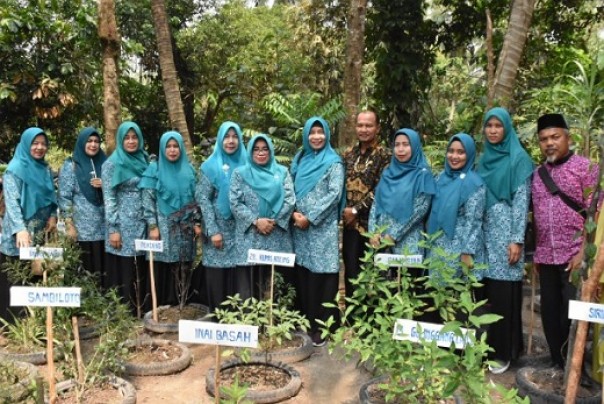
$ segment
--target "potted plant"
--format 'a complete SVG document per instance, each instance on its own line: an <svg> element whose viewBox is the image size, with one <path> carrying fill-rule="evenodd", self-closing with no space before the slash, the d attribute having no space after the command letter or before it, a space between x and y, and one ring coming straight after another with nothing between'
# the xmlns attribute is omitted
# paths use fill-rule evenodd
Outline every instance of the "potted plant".
<svg viewBox="0 0 604 404"><path fill-rule="evenodd" d="M361 363L371 361L375 373L383 378L377 380L375 387L364 386L360 395L364 403L374 402L369 398L368 389L386 401L423 402L439 402L445 399L457 400L461 397L469 402L489 402L489 388L485 380L486 356L490 349L486 341L486 335L479 331L482 327L499 319L497 315L477 313L486 302L474 302L472 289L479 286L474 271L464 266L462 276L455 276L456 270L447 265L456 257L449 257L444 251L435 248L421 266L432 275L426 278L413 278L405 267L397 267L395 274L383 264L376 264L374 260L376 251L389 245L389 241L385 240L375 249L371 247L364 258L363 270L354 283L356 287L352 297L346 299L346 310L342 312L342 325L331 335L335 344L330 345L330 352L337 348L343 351L346 358L357 357ZM414 327L418 341L392 339L399 319L414 320L429 311L436 311L441 319L443 327L438 336L448 336L452 342L446 347L438 346L436 337L424 334L421 326ZM332 317L324 325L323 336L327 336L335 321ZM455 339L466 341L464 349L456 349ZM439 235L433 235L423 246L430 249L430 241ZM418 282L425 282L425 289L416 288Z"/></svg>

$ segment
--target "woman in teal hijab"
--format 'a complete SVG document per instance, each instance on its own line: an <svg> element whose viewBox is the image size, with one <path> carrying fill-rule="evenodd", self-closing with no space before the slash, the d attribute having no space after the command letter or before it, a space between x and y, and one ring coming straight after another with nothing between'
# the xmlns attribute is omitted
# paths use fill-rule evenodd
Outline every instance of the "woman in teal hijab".
<svg viewBox="0 0 604 404"><path fill-rule="evenodd" d="M48 147L48 137L41 128L31 127L23 132L19 143L3 177L3 192L5 204L5 212L2 222L2 242L0 246L0 265L7 261L18 260L20 247L29 247L34 245L43 243L42 231L49 232L54 231L56 224L56 211L57 203L52 176L45 158ZM0 270L0 317L8 321L13 322L13 315L9 310L9 292L11 284L8 279L6 272Z"/></svg>
<svg viewBox="0 0 604 404"><path fill-rule="evenodd" d="M202 261L205 273L205 281L194 278L193 288L198 294L202 294L204 288L208 304L212 312L229 296L233 295L237 292L236 285L241 283L237 278L238 274L243 276L244 271L236 271L237 259L235 240L235 220L232 213L229 198L229 189L233 172L247 163L247 155L243 141L242 131L237 123L230 121L226 121L220 126L212 155L200 166L200 179L197 186L196 197L201 210L204 235L202 239L203 245L203 252Z"/></svg>
<svg viewBox="0 0 604 404"><path fill-rule="evenodd" d="M423 254L422 250L417 246L421 238L424 220L429 212L432 196L437 192L431 170L423 152L419 134L411 129L405 128L399 130L394 134L393 145L393 154L390 165L383 172L375 192L375 199L370 212L369 228L370 232L375 232L379 227L388 226L383 234L376 234L371 241L373 245L378 245L381 238L388 238L394 242L394 253L401 255L404 249L411 254Z"/></svg>
<svg viewBox="0 0 604 404"><path fill-rule="evenodd" d="M448 143L445 161L445 169L436 177L436 184L437 190L432 202L432 207L428 222L427 231L432 234L442 230L442 235L434 241L432 248L442 248L448 255L456 256L456 260L450 263L451 268L457 268L460 276L460 262L464 263L471 268L477 263L483 263L483 245L482 229L485 200L485 188L483 180L474 170L476 151L475 143L472 137L464 133L460 133L453 136ZM476 275L478 279L482 279L482 271Z"/></svg>
<svg viewBox="0 0 604 404"><path fill-rule="evenodd" d="M316 320L325 321L331 316L338 318L338 310L325 308L322 303L331 302L337 293L339 284L339 238L338 223L345 199L344 186L345 169L341 158L330 145L330 129L328 123L320 117L313 117L306 121L303 131L303 149L294 158L291 169L296 197L296 208L292 215L293 226L292 235L296 257L295 280L296 295L299 309L310 321L309 333L316 347L325 344L321 336L320 325Z"/></svg>
<svg viewBox="0 0 604 404"><path fill-rule="evenodd" d="M144 172L148 166L147 155L144 149L144 142L142 132L137 124L130 121L125 121L118 128L116 139L116 149L102 166L102 183L107 231L105 246L107 254L107 274L105 286L117 288L119 294L125 302L130 304L133 311L141 307L149 307L147 295L147 265L144 257L144 253L135 249L135 239L145 239L147 231L142 196L142 191L138 186ZM135 289L135 280L138 280L139 287Z"/></svg>
<svg viewBox="0 0 604 404"><path fill-rule="evenodd" d="M73 155L65 160L59 175L59 205L61 214L65 221L66 233L75 240L82 251L81 258L83 268L92 273L96 273L101 281L105 274L105 248L104 243L106 230L105 225L105 214L101 188L102 184L101 175L102 166L106 159L105 154L101 148L101 138L96 128L87 126L80 131L74 148Z"/></svg>
<svg viewBox="0 0 604 404"><path fill-rule="evenodd" d="M478 172L487 186L486 212L484 222L484 227L487 267L484 279L484 292L492 312L503 316L502 320L490 326L488 337L489 344L494 350L491 357L497 365L491 366L492 373L503 373L523 351L522 321L522 279L524 271L524 252L523 243L530 199L531 177L533 169L533 162L522 146L514 129L510 115L504 108L496 107L486 113L483 121L484 145L484 153L479 162Z"/></svg>
<svg viewBox="0 0 604 404"><path fill-rule="evenodd" d="M289 225L295 202L292 179L286 168L276 162L273 144L268 135L260 134L253 137L248 144L248 164L237 168L232 175L229 196L231 208L236 224L237 265L245 272L245 279L250 283L238 285L237 289L244 299L250 296L261 297L264 289L264 273L267 269L266 266L254 266L247 263L248 249L256 249L288 253L292 253L292 241L289 232Z"/></svg>
<svg viewBox="0 0 604 404"><path fill-rule="evenodd" d="M163 241L163 251L154 254L154 270L157 305L174 305L186 298L184 291L176 283L177 279L184 281L190 276L196 252L195 237L202 232L199 222L198 208L194 198L196 178L195 172L188 159L182 136L178 132L170 131L163 134L160 139L159 161L151 163L144 173L139 185L143 192L144 215L148 230L148 239ZM181 295L177 295L180 290Z"/></svg>

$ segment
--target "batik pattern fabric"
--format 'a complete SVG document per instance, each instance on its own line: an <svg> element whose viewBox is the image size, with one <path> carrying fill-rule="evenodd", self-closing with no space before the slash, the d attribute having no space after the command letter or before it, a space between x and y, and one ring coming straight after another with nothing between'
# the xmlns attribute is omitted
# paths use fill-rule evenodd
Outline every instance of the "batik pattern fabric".
<svg viewBox="0 0 604 404"><path fill-rule="evenodd" d="M529 178L513 192L511 205L504 201L499 201L486 210L484 222L484 231L487 263L486 278L505 281L519 281L523 278L525 260L523 248L521 252L521 258L513 265L508 265L508 248L511 243L523 244L528 214L531 192L531 179Z"/></svg>
<svg viewBox="0 0 604 404"><path fill-rule="evenodd" d="M293 246L291 236L289 232L289 226L295 203L292 177L287 172L284 183L284 200L280 210L275 219L275 227L269 235L261 235L252 223L260 217L259 211L260 201L257 195L248 183L244 181L239 171L240 167L234 171L231 180L229 198L231 207L236 223L236 233L237 265L241 266L254 265L247 263L248 249L257 249L275 252L293 253Z"/></svg>
<svg viewBox="0 0 604 404"><path fill-rule="evenodd" d="M87 199L81 191L74 169L74 164L71 159L67 159L64 163L60 171L59 178L59 184L58 201L62 217L65 219L71 219L77 231L77 237L78 241L97 241L104 240L105 236L105 228L104 205L94 205ZM101 188L97 192L102 193Z"/></svg>
<svg viewBox="0 0 604 404"><path fill-rule="evenodd" d="M202 262L204 266L216 268L232 268L236 266L238 259L236 245L236 226L234 217L225 220L220 212L219 201L219 190L200 169L200 179L197 185L196 192L196 199L201 211L201 215L203 234L202 238L203 242L203 249ZM218 249L212 244L211 237L217 234L221 234L223 239L223 249Z"/></svg>
<svg viewBox="0 0 604 404"><path fill-rule="evenodd" d="M47 224L48 220L51 216L56 216L56 205L51 205L38 209L30 219L25 220L23 216L20 200L22 193L23 181L18 177L9 171L6 171L3 177L3 192L5 203L5 213L2 222L2 242L0 245L0 252L5 255L14 257L19 255L19 250L16 246L16 239L15 234L23 230L27 230L34 239L34 243L41 244L43 240L42 233ZM35 239L42 237L42 240Z"/></svg>
<svg viewBox="0 0 604 404"><path fill-rule="evenodd" d="M196 252L194 227L195 223L199 223L199 217L198 208L195 201L188 205L184 205L181 209L168 215L163 214L158 207L157 200L157 190L150 188L146 188L142 190L142 195L144 210L144 217L148 228L154 225L157 226L160 234L160 239L163 243L163 252L154 252L154 260L167 263L194 262Z"/></svg>
<svg viewBox="0 0 604 404"><path fill-rule="evenodd" d="M137 187L141 177L131 177L125 181L113 187L112 182L115 167L110 158L103 164L102 171L103 193L105 205L105 213L107 233L105 245L106 252L120 256L129 257L143 255L145 253L135 250L135 239L146 239L146 222L145 224L142 190ZM109 235L116 232L121 234L122 245L121 249L116 249L109 244Z"/></svg>
<svg viewBox="0 0 604 404"><path fill-rule="evenodd" d="M417 245L423 238L422 233L424 230L424 222L429 212L431 203L432 195L422 194L417 195L414 199L413 206L413 212L409 219L406 223L401 223L387 213L378 214L375 204L371 207L369 219L369 231L374 232L381 227L386 226L386 230L382 234L382 236L389 236L395 241L395 245L391 248L392 253L399 254L407 253L412 255L419 254L423 255L425 251Z"/></svg>
<svg viewBox="0 0 604 404"><path fill-rule="evenodd" d="M577 235L582 234L584 226L584 220L582 216L569 207L557 196L551 194L541 179L536 169L533 175L533 207L537 239L534 262L553 265L568 263L579 251L583 242L583 237ZM592 193L586 192L588 190L594 190L598 176L598 169L596 164L581 156L573 155L566 162L557 165L545 164L548 171L554 182L560 190L578 203L582 208L587 209L591 202Z"/></svg>
<svg viewBox="0 0 604 404"><path fill-rule="evenodd" d="M340 214L339 209L339 202L343 192L344 174L344 166L339 163L334 163L327 171L310 192L296 202L296 210L305 216L310 222L309 227L305 230L292 226L292 235L297 264L315 273L337 273L339 269L339 240L338 223Z"/></svg>
<svg viewBox="0 0 604 404"><path fill-rule="evenodd" d="M389 150L379 145L367 148L365 153L361 153L359 144L347 149L343 155L346 167L346 207L354 207L357 211L357 230L362 233L368 229L368 219L370 210L374 200L374 191L380 179L383 170L389 164L391 156Z"/></svg>
<svg viewBox="0 0 604 404"><path fill-rule="evenodd" d="M456 276L461 276L460 254L466 254L471 255L473 259L475 268L485 263L485 258L483 232L483 221L486 198L486 187L483 185L476 189L465 202L458 209L453 238L448 237L446 233L442 232L441 236L432 242L431 249L440 248L449 256L455 256L455 259L446 259L445 262L450 268L456 268ZM475 270L475 274L478 280L482 279L486 270L479 268ZM432 250L427 253L432 256Z"/></svg>

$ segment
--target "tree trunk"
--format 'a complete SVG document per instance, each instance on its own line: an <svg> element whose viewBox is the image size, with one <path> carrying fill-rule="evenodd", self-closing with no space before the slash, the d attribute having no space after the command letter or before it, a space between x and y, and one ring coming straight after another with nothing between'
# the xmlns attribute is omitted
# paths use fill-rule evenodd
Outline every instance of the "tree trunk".
<svg viewBox="0 0 604 404"><path fill-rule="evenodd" d="M499 56L493 94L493 98L495 102L504 107L509 107L516 81L518 69L522 56L531 23L532 16L535 6L536 0L513 0L511 13L508 27L501 52Z"/></svg>
<svg viewBox="0 0 604 404"><path fill-rule="evenodd" d="M182 135L188 155L192 154L192 145L184 111L176 69L174 61L170 30L164 0L152 0L151 4L159 54L159 58L163 87L166 99L171 127Z"/></svg>
<svg viewBox="0 0 604 404"><path fill-rule="evenodd" d="M346 117L340 131L337 145L344 146L352 145L356 139L355 129L356 125L356 117L360 100L360 90L365 42L365 26L366 18L367 0L351 0L348 16L348 30L346 50L346 62L344 70L344 105L346 112Z"/></svg>
<svg viewBox="0 0 604 404"><path fill-rule="evenodd" d="M118 62L120 54L120 43L121 39L117 29L115 13L115 4L113 0L101 0L99 6L99 36L102 46L103 91L103 113L104 131L107 153L110 154L115 148L115 137L117 129L121 121L121 102L119 90L119 79Z"/></svg>
<svg viewBox="0 0 604 404"><path fill-rule="evenodd" d="M493 42L493 28L491 14L489 9L487 7L486 12L486 18L487 22L486 33L487 62L487 102L486 109L487 111L491 109L493 105L493 100L495 85L494 87L495 75L494 61Z"/></svg>

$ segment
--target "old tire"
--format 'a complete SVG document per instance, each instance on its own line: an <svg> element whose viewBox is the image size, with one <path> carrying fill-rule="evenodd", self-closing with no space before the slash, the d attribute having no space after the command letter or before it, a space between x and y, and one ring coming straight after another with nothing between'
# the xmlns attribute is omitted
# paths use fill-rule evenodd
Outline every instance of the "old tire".
<svg viewBox="0 0 604 404"><path fill-rule="evenodd" d="M141 345L158 346L163 346L170 345L178 347L181 352L180 356L177 358L162 362L157 362L146 364L139 364L131 362L125 362L124 366L126 375L147 376L167 375L177 373L187 368L192 363L192 355L190 349L186 346L178 342L164 339L151 339L149 340L138 340L127 343L127 346Z"/></svg>
<svg viewBox="0 0 604 404"><path fill-rule="evenodd" d="M359 399L361 404L373 404L374 402L371 398L369 391L369 388L373 385L388 382L388 376L383 375L369 380L362 385L359 391ZM453 395L454 402L461 404L462 402L459 396Z"/></svg>
<svg viewBox="0 0 604 404"><path fill-rule="evenodd" d="M25 402L29 393L29 387L38 374L37 368L32 364L28 362L10 361L6 361L6 364L10 366L11 364L18 368L26 371L26 376L13 385L4 387L2 391L0 391L0 402L5 403L14 403Z"/></svg>
<svg viewBox="0 0 604 404"><path fill-rule="evenodd" d="M529 397L531 404L553 404L564 403L565 399L563 396L553 392L540 389L539 386L531 381L530 376L538 369L533 367L523 367L516 372L516 383L518 387L518 394L522 397ZM578 404L600 404L602 401L602 394L600 389L594 397L577 397L575 402Z"/></svg>
<svg viewBox="0 0 604 404"><path fill-rule="evenodd" d="M4 349L0 349L0 360L10 360L20 362L26 362L30 363L34 365L43 365L47 363L46 354L46 349L40 346L39 351L28 353L15 353L9 352ZM62 355L56 350L54 352L54 359L57 360L62 359Z"/></svg>
<svg viewBox="0 0 604 404"><path fill-rule="evenodd" d="M162 334L163 333L178 333L178 322L174 323L164 323L157 321L157 322L153 320L152 311L150 311L145 314L143 319L144 323L144 327L149 331ZM191 303L187 306L192 306L201 309L203 313L201 317L195 320L203 320L209 312L209 308L203 305L195 303ZM166 305L164 306L159 306L157 309L158 311L167 309L173 306Z"/></svg>
<svg viewBox="0 0 604 404"><path fill-rule="evenodd" d="M109 381L112 386L121 393L122 397L121 404L136 404L136 390L133 384L123 379L113 375ZM74 387L77 383L74 379L71 379L58 383L56 387L58 393L65 392ZM45 402L49 402L46 399Z"/></svg>
<svg viewBox="0 0 604 404"><path fill-rule="evenodd" d="M290 364L302 361L310 357L314 351L314 347L312 343L312 339L305 333L301 332L297 332L293 335L302 339L302 346L296 348L271 351L266 354L263 351L252 350L251 361L263 362L267 361L272 362L278 362Z"/></svg>
<svg viewBox="0 0 604 404"><path fill-rule="evenodd" d="M276 403L296 396L301 388L302 382L298 371L286 364L260 361L262 362L251 361L246 363L238 360L225 362L221 367L221 371L238 366L249 366L254 365L271 366L282 370L289 375L290 379L287 385L278 389L267 391L260 391L248 390L246 394L245 398L259 404L263 404ZM213 397L215 397L214 385L215 381L215 368L210 368L206 376L206 391Z"/></svg>

